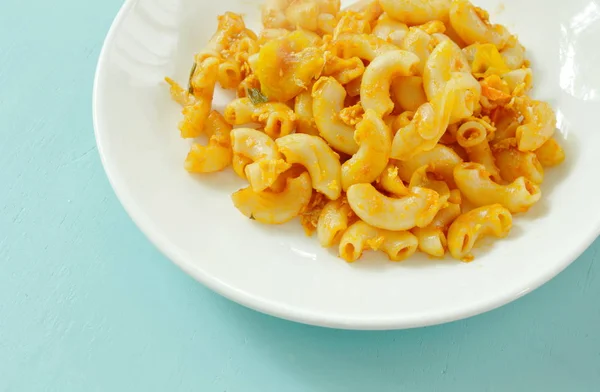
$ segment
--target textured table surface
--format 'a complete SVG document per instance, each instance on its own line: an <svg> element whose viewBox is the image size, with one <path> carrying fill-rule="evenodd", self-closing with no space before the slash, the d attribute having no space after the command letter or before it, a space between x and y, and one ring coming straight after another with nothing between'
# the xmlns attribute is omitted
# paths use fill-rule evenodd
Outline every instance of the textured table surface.
<svg viewBox="0 0 600 392"><path fill-rule="evenodd" d="M225 300L192 280L165 258L144 237L125 214L106 180L95 145L91 117L92 77L102 42L121 0L84 1L78 0L2 0L0 7L0 249L0 391L263 391L600 391L600 265L597 261L600 242L596 243L566 271L535 292L501 309L464 321L429 328L389 332L351 332L303 326L262 315Z"/></svg>

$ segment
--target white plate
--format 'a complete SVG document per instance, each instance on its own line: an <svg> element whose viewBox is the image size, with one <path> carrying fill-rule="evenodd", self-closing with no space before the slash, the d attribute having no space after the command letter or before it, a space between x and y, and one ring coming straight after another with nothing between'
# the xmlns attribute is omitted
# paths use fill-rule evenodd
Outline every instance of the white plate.
<svg viewBox="0 0 600 392"><path fill-rule="evenodd" d="M527 48L535 70L536 97L549 101L555 108L568 159L560 168L547 171L543 200L525 216L518 216L509 238L479 249L476 260L469 264L449 260L435 261L422 257L403 263L389 263L381 254L370 254L352 265L337 258L334 251L320 248L315 238L306 238L298 222L276 227L265 227L245 218L232 205L229 195L243 185L232 172L193 177L184 172L182 164L190 144L180 138L176 125L180 118L180 107L171 101L162 77L169 75L185 83L194 53L202 48L216 27L216 16L230 9L245 14L248 25L254 29L259 28L259 0L140 0L126 2L109 32L98 64L94 96L94 118L97 142L106 172L121 202L142 231L182 269L218 293L251 308L283 318L323 326L358 329L390 329L423 326L455 320L490 310L524 295L552 278L584 251L600 230L600 184L596 170L600 169L600 132L597 125L600 112L600 21L600 3L594 0L555 1L549 6L547 0L511 1L480 0L476 3L491 11L492 17L517 33ZM217 107L223 107L226 97L221 93L216 100Z"/></svg>

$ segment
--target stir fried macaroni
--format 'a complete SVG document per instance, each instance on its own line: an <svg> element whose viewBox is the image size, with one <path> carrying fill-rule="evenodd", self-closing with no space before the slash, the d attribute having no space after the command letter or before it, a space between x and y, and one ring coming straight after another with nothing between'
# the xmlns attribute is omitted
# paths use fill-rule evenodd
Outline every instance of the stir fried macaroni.
<svg viewBox="0 0 600 392"><path fill-rule="evenodd" d="M514 214L524 213L541 199L544 169L560 164L566 156L554 137L556 118L549 104L530 98L533 76L522 45L504 26L491 23L487 12L465 0L362 0L342 11L339 0L265 0L262 11L263 31L257 34L246 27L242 17L230 11L218 17L219 27L204 49L195 56L187 89L166 77L173 99L183 107L179 129L183 138L207 137L207 144L195 140L183 166L191 173L217 172L231 166L236 174L249 182L249 186L232 194L233 205L245 216L263 224L281 224L298 217L309 236L315 232L322 247L337 247L340 257L352 263L366 250L381 250L393 261L404 260L419 251L437 258L446 254L470 262L476 241L485 236L505 237L509 234ZM216 85L237 93L221 115L211 107Z"/></svg>

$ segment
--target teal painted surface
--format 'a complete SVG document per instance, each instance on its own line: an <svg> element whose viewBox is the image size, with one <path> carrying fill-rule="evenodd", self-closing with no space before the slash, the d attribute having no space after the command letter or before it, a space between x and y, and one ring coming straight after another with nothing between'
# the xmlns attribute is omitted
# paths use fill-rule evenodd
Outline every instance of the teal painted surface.
<svg viewBox="0 0 600 392"><path fill-rule="evenodd" d="M1 0L0 15L0 391L263 391L600 391L600 265L597 261L600 241L556 279L521 300L490 313L464 321L423 329L378 333L329 330L293 324L250 311L217 296L192 280L158 253L131 222L116 199L104 175L95 146L90 111L93 72L103 38L121 3L117 0L89 1L73 0Z"/></svg>

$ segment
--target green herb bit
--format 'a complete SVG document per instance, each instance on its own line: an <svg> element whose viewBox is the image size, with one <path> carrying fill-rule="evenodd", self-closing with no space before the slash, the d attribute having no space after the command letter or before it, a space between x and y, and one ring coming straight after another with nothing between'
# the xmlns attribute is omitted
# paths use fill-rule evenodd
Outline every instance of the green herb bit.
<svg viewBox="0 0 600 392"><path fill-rule="evenodd" d="M189 94L193 94L194 90L193 86L192 85L192 79L195 73L197 67L197 63L195 62L194 62L191 69L188 82L188 90Z"/></svg>
<svg viewBox="0 0 600 392"><path fill-rule="evenodd" d="M251 101L254 105L256 105L268 102L268 97L263 94L259 89L255 88L249 88L248 91L248 96Z"/></svg>

